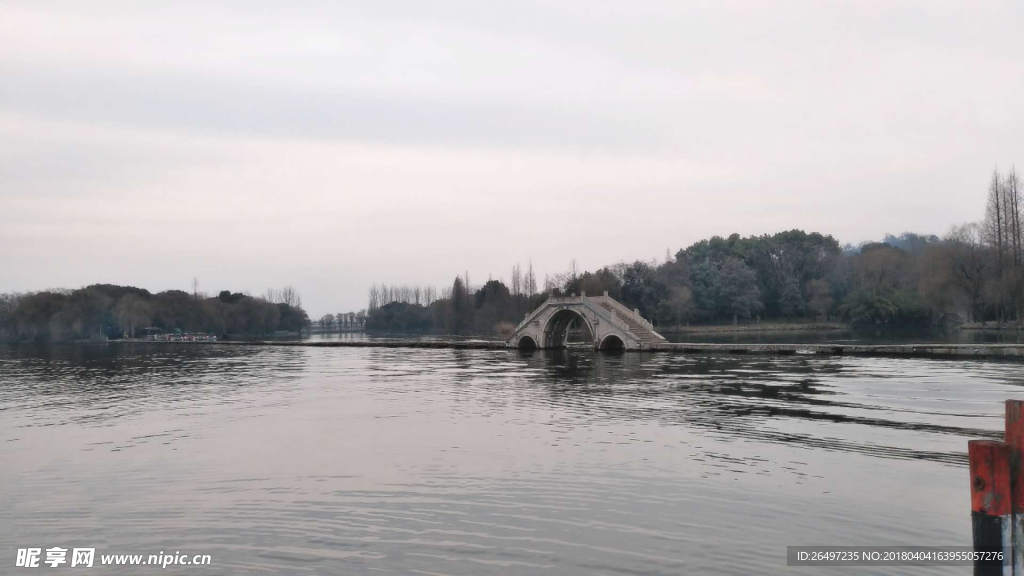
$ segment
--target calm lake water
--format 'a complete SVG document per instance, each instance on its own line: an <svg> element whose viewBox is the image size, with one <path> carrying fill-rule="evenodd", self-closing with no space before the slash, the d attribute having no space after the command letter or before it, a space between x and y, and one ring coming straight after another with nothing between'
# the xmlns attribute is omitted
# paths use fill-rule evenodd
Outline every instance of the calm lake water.
<svg viewBox="0 0 1024 576"><path fill-rule="evenodd" d="M1006 362L867 358L749 357L352 348L259 347L173 344L112 344L96 346L0 347L0 573L13 572L17 547L96 547L98 553L210 553L213 568L168 568L159 573L393 574L821 574L822 568L786 568L786 545L970 545L970 524L966 441L1000 436L1003 400L1024 397L1024 364ZM840 573L877 574L966 573L970 568L885 568L848 568ZM140 573L157 569L92 569L98 573Z"/></svg>

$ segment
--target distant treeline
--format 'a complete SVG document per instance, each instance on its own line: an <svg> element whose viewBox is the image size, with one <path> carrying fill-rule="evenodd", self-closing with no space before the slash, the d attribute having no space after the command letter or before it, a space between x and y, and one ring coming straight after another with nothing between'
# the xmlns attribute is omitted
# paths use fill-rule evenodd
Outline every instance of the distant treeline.
<svg viewBox="0 0 1024 576"><path fill-rule="evenodd" d="M365 329L369 331L403 333L487 334L507 332L529 311L541 303L548 296L509 287L501 281L491 279L476 291L468 289L468 280L457 276L451 288L441 291L441 295L435 299L423 296L437 294L436 290L401 287L375 286L371 288Z"/></svg>
<svg viewBox="0 0 1024 576"><path fill-rule="evenodd" d="M357 312L340 312L336 314L327 313L315 322L321 332L348 331L358 331L364 328L366 317L366 311L364 309Z"/></svg>
<svg viewBox="0 0 1024 576"><path fill-rule="evenodd" d="M681 250L661 263L638 261L579 272L574 263L568 272L545 278L543 293L538 294L531 265L525 276L514 266L510 284L491 279L477 290L469 289L468 276L456 278L451 288L440 291L421 287L372 286L370 293L366 329L375 331L470 333L506 332L550 294L601 294L605 291L663 328L696 323L718 323L768 319L848 321L856 325L919 326L969 321L1020 321L1024 306L1024 234L1020 178L1013 168L1005 175L994 173L989 188L985 221L954 226L944 238L907 233L858 246L841 247L832 236L795 230L760 236L711 237Z"/></svg>
<svg viewBox="0 0 1024 576"><path fill-rule="evenodd" d="M153 294L146 290L129 286L93 285L75 290L55 290L24 294L0 294L0 341L61 341L135 337L145 328L157 328L166 333L183 332L211 333L220 336L259 337L282 331L296 334L310 322L301 305L301 299L293 288L287 287L282 290L268 290L266 295L259 297L223 291L213 298L199 292L197 282L192 293L174 290Z"/></svg>

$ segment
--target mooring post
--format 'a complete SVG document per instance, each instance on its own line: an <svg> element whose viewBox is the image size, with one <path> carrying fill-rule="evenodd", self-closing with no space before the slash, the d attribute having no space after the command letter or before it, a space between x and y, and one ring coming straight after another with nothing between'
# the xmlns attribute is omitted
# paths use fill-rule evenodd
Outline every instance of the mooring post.
<svg viewBox="0 0 1024 576"><path fill-rule="evenodd" d="M968 446L971 486L972 515L972 530L974 550L980 553L1002 552L1002 563L980 558L974 560L974 576L1006 576L1012 573L1012 512L1010 488L1010 449L1005 442L982 440L968 441Z"/></svg>
<svg viewBox="0 0 1024 576"><path fill-rule="evenodd" d="M1010 455L1010 480L1012 524L1013 569L1014 576L1024 576L1024 469L1024 415L1024 401L1018 400L1007 400L1005 406L1005 441L1009 447Z"/></svg>

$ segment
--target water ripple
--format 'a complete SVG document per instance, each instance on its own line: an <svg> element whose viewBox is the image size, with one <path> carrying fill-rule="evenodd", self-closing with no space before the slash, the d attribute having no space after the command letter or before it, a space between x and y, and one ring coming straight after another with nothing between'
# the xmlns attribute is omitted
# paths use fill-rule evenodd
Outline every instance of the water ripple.
<svg viewBox="0 0 1024 576"><path fill-rule="evenodd" d="M102 552L147 554L173 550L211 555L218 573L316 574L382 572L432 574L580 573L661 574L698 573L784 573L786 544L968 544L970 536L963 453L967 439L999 437L1003 399L1017 395L1024 381L1018 365L996 362L866 358L766 357L419 349L140 345L103 346L0 347L0 482L8 520L0 531L0 547L94 545Z"/></svg>

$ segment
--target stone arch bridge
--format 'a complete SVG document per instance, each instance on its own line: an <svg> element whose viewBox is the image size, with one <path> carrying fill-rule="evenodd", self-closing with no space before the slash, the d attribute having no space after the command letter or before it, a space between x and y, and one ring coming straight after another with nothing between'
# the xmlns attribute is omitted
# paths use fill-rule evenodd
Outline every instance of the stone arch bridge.
<svg viewBox="0 0 1024 576"><path fill-rule="evenodd" d="M631 310L612 298L606 292L601 296L592 297L585 294L560 297L551 296L542 304L526 316L506 343L508 347L523 348L564 348L571 332L577 329L585 340L592 343L595 349L610 350L614 349L637 350L648 349L667 342L665 338L655 331L652 324L640 316L639 310Z"/></svg>

